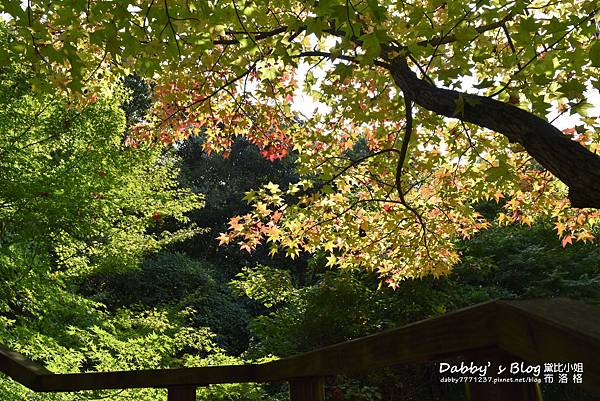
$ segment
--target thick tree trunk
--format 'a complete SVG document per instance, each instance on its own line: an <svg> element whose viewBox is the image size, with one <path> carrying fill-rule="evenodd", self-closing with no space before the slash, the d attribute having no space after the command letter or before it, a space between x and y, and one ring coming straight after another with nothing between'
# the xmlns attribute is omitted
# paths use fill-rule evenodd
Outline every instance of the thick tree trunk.
<svg viewBox="0 0 600 401"><path fill-rule="evenodd" d="M396 84L419 106L443 116L460 119L492 130L506 136L510 142L516 142L522 145L529 154L544 167L569 187L568 197L573 208L600 208L600 157L574 141L548 122L526 111L505 103L486 97L461 93L456 91L439 88L420 78L409 68L405 58L398 57L392 61L390 70ZM461 94L465 100L463 113L459 115L455 114L458 99Z"/></svg>

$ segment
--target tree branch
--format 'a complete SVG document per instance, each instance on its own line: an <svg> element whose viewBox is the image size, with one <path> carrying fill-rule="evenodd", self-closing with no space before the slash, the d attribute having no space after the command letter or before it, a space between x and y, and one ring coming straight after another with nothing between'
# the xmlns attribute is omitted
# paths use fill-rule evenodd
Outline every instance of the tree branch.
<svg viewBox="0 0 600 401"><path fill-rule="evenodd" d="M569 187L569 199L573 208L600 208L600 157L578 143L572 140L551 124L529 112L505 103L486 97L468 94L446 89L439 88L421 79L410 69L405 58L398 57L392 60L390 71L396 84L417 104L426 109L443 116L454 118L493 130L507 137L509 141L521 144L530 155L545 168ZM464 100L464 112L459 116L455 114L456 105L460 95Z"/></svg>
<svg viewBox="0 0 600 401"><path fill-rule="evenodd" d="M412 133L413 126L412 107L412 100L409 94L405 93L404 99L405 103L406 122L405 127L405 133L400 151L396 169L395 185L399 197L400 203L416 217L423 231L423 243L428 256L432 260L434 259L430 256L427 238L427 226L421 214L405 200L405 193L402 188L402 175L403 167L406 157Z"/></svg>
<svg viewBox="0 0 600 401"><path fill-rule="evenodd" d="M161 121L163 123L174 117L176 115L192 107L202 103L210 99L215 96L219 93L225 88L229 87L249 74L255 69L258 61L257 59L246 71L224 83L224 84L217 88L208 95L202 98L192 102L183 107L179 108Z"/></svg>
<svg viewBox="0 0 600 401"><path fill-rule="evenodd" d="M332 53L320 51L306 51L291 56L292 58L307 57L322 57L329 58L332 60L339 59L344 60L355 63L360 63L354 57L345 55L333 55Z"/></svg>
<svg viewBox="0 0 600 401"><path fill-rule="evenodd" d="M421 46L426 46L430 45L434 47L455 42L457 39L455 35L448 32L448 34L427 40L416 43ZM488 31L500 28L508 21L512 19L516 15L511 11L504 17L500 20L489 24L480 26L475 28L475 32L476 31L481 34Z"/></svg>

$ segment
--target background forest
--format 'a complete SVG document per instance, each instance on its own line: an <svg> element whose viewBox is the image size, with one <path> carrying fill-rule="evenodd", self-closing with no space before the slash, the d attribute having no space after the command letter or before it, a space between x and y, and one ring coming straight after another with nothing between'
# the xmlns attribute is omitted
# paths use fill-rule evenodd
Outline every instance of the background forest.
<svg viewBox="0 0 600 401"><path fill-rule="evenodd" d="M247 363L288 356L434 316L494 298L569 297L600 305L600 246L590 242L592 232L557 237L565 229L549 218L496 218L514 198L501 196L472 202L472 208L490 224L476 234L450 240L461 259L448 275L404 277L385 282L376 268L332 268L332 249L274 253L269 244L254 243L254 249L222 234L236 228L240 217L256 210L253 202L256 188L285 188L309 181L309 189L330 195L317 175L299 168L297 152L281 153L269 160L261 146L237 135L226 154L207 151L207 131L198 128L191 137L155 137L145 141L132 141L131 127L144 122L156 88L134 74L84 95L79 103L60 93L37 91L55 78L7 57L0 59L0 343L57 372L100 371ZM433 365L400 366L358 377L338 377L328 380L325 394L330 401L464 400L463 387L440 384ZM166 400L165 390L149 389L58 394L37 394L1 375L0 400ZM284 384L237 384L198 388L198 400L286 400L287 394ZM594 400L570 385L543 386L546 401ZM369 141L360 137L352 142L343 156L353 162L375 153ZM3 51L19 53L19 45L3 26L0 35ZM493 180L507 174L501 165L487 171ZM353 237L359 241L367 235L362 226ZM292 205L302 203L288 193L284 195Z"/></svg>
<svg viewBox="0 0 600 401"><path fill-rule="evenodd" d="M440 278L428 277L401 281L395 289L382 285L377 275L364 270L329 269L325 255L270 256L268 247L259 246L252 254L233 244L219 246L216 237L230 226L234 217L249 212L244 193L269 182L285 187L300 180L293 153L278 161L265 160L256 146L241 138L236 139L228 156L202 151L203 133L172 144L158 142L135 147L126 143L128 126L142 119L151 102L152 88L134 74L123 80L120 88L108 89L89 102L72 108L60 96L49 96L41 101L30 94L38 76L15 64L2 66L0 78L0 127L9 134L1 136L0 221L0 336L4 345L44 364L53 371L62 372L234 364L282 357L398 326L494 298L545 297L565 296L600 305L600 247L579 242L563 248L550 222L539 221L531 226L497 224L467 240L455 242L463 257L451 274ZM362 377L333 377L326 386L328 400L435 400L462 399L462 388L441 386L432 366L414 366L382 371ZM4 376L0 380L0 400L126 399L155 400L167 395L152 389L72 394L34 394ZM286 386L243 384L199 388L197 397L204 400L285 400ZM554 386L545 389L547 400L593 399L568 386ZM475 207L490 220L502 209L502 202L480 202ZM347 155L356 159L371 152L365 141L358 140Z"/></svg>

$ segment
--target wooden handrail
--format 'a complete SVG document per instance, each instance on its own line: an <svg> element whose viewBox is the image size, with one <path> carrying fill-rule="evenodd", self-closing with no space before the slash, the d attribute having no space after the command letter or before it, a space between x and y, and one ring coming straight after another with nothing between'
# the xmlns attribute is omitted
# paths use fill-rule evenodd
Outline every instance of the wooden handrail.
<svg viewBox="0 0 600 401"><path fill-rule="evenodd" d="M221 383L289 381L305 377L321 377L344 373L355 373L407 363L450 359L458 356L481 355L480 350L498 349L522 360L539 363L550 362L583 362L584 368L582 386L593 393L600 393L600 309L577 301L558 298L548 299L510 301L500 300L487 302L390 330L294 356L261 364L128 371L55 374L14 352L0 349L0 371L34 391L47 392L58 392L103 389L117 389L151 387L170 388L194 387Z"/></svg>

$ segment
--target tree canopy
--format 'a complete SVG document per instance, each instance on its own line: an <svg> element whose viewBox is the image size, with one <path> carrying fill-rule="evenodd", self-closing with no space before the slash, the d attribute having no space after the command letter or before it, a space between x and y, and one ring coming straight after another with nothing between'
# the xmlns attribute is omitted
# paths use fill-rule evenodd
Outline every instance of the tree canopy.
<svg viewBox="0 0 600 401"><path fill-rule="evenodd" d="M45 71L49 81L35 80L32 85L37 95L60 88L77 100L94 98L99 87L132 72L152 81L155 100L149 117L130 129L126 143L132 147L154 142L170 143L202 131L204 151L226 153L235 136L243 136L260 147L264 157L274 160L296 152L300 181L283 188L271 183L246 194L253 211L230 220L230 230L219 235L220 243L237 243L248 252L265 242L293 257L302 252L326 251L329 265L373 268L393 286L399 278L446 273L459 259L453 240L470 236L491 223L477 209L478 201L494 199L505 204L496 218L499 222L532 224L535 218L552 218L563 244L594 239L591 228L600 216L600 159L598 155L598 120L589 115L588 90L597 90L600 61L596 1L454 1L424 0L409 2L384 0L254 1L27 1L3 1L0 11L10 15L11 42L1 50L0 60L22 59L35 71ZM578 114L581 124L562 132L546 120L549 112ZM294 107L309 96L326 110L302 117ZM361 157L351 151L360 140L369 148Z"/></svg>
<svg viewBox="0 0 600 401"><path fill-rule="evenodd" d="M244 346L236 342L245 329L244 311L210 275L208 266L178 254L163 253L148 257L170 244L195 235L200 231L186 214L203 205L203 197L179 184L179 158L172 147L145 143L135 147L126 144L127 116L136 117L125 90L121 86L99 90L85 102L76 103L60 93L36 93L33 87L44 75L15 60L0 66L0 276L0 345L16 351L56 372L105 371L242 363L233 351ZM4 375L0 379L0 399L71 400L78 397L93 399L121 396L150 401L166 397L166 390L156 389L128 390L124 392L91 392L80 394L34 394ZM199 390L202 396L212 399L266 399L261 385L243 384ZM0 23L0 49L6 46L6 27ZM168 289L158 293L157 283ZM176 283L164 281L166 275Z"/></svg>

